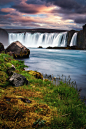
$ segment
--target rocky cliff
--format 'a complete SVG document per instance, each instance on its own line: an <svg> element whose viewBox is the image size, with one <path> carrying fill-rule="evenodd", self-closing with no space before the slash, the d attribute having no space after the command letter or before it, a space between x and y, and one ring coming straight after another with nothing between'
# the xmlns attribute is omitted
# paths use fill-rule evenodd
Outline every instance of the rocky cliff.
<svg viewBox="0 0 86 129"><path fill-rule="evenodd" d="M69 46L73 35L76 31L75 30L71 30L67 32L67 46Z"/></svg>
<svg viewBox="0 0 86 129"><path fill-rule="evenodd" d="M86 23L83 27L83 38L84 36L83 40L84 38L84 43L83 48L86 49Z"/></svg>
<svg viewBox="0 0 86 129"><path fill-rule="evenodd" d="M84 44L84 39L83 30L82 30L78 32L77 37L77 47L83 49L85 48L83 48Z"/></svg>
<svg viewBox="0 0 86 129"><path fill-rule="evenodd" d="M76 48L79 49L86 49L86 23L83 27L83 30L78 31L72 30L68 31L67 36L67 46L69 46L73 35L76 31L77 33L77 39Z"/></svg>
<svg viewBox="0 0 86 129"><path fill-rule="evenodd" d="M0 29L0 42L4 44L2 45L6 46L4 47L8 46L8 34L6 30L1 28Z"/></svg>

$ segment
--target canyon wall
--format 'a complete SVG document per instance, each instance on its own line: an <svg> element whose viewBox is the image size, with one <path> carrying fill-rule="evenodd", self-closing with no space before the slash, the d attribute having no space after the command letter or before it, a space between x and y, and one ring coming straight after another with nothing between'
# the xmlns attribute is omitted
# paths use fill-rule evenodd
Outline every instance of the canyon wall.
<svg viewBox="0 0 86 129"><path fill-rule="evenodd" d="M9 44L8 37L9 39L7 31L4 29L0 28L0 41L6 48Z"/></svg>

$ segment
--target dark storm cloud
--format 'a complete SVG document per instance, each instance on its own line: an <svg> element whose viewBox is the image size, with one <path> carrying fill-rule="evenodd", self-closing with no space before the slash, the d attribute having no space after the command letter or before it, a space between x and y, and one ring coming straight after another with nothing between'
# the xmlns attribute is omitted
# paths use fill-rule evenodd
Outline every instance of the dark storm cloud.
<svg viewBox="0 0 86 129"><path fill-rule="evenodd" d="M13 1L14 0L0 0L0 5L3 5Z"/></svg>
<svg viewBox="0 0 86 129"><path fill-rule="evenodd" d="M57 16L61 17L62 21L62 22L69 19L74 21L77 24L85 24L86 22L86 0L0 0L0 24L7 24L8 27L11 23L16 26L19 24L21 28L23 24L24 27L30 25L34 27L39 26L40 28L39 22L40 24L43 22L40 21L41 17L39 17L44 13L49 14L46 16L52 16L51 18L55 16ZM48 22L48 17L46 17L47 25L50 24L50 26L53 26L55 21L50 19L51 22ZM49 6L53 8L53 9L47 10ZM54 5L60 8L54 8L53 7L55 7L51 5L53 5ZM35 14L37 14L38 14L38 22L37 19L37 15L35 18ZM71 23L70 24L70 25L70 26L67 25L70 29ZM29 14L34 14L30 16ZM72 22L70 21L67 23ZM45 7L47 6L47 8ZM46 13L46 9L47 11ZM62 24L64 23L60 23ZM64 24L66 24L65 22ZM73 25L73 22L72 23Z"/></svg>
<svg viewBox="0 0 86 129"><path fill-rule="evenodd" d="M75 21L77 23L79 23L86 24L86 16L84 17L75 18L74 22Z"/></svg>
<svg viewBox="0 0 86 129"><path fill-rule="evenodd" d="M55 1L51 0L47 0L45 1L54 5L56 5L61 8L57 9L55 9L51 12L55 15L58 15L62 17L62 19L66 19L64 20L69 19L74 20L75 23L85 24L86 22L86 16L85 18L86 14L86 0L53 0Z"/></svg>
<svg viewBox="0 0 86 129"><path fill-rule="evenodd" d="M34 4L41 5L47 3L45 1L41 0L27 0L26 3L29 4Z"/></svg>
<svg viewBox="0 0 86 129"><path fill-rule="evenodd" d="M65 1L61 0L53 0L55 1L51 0L46 0L46 2L50 2L50 3L58 6L62 9L59 10L59 14L60 12L65 14L66 12L66 14L69 13L77 13L81 14L86 13L86 4L85 4L78 2L76 1L78 0L63 0Z"/></svg>
<svg viewBox="0 0 86 129"><path fill-rule="evenodd" d="M36 9L25 7L22 5L15 5L11 7L14 8L20 12L25 13L27 13L34 14L38 12Z"/></svg>
<svg viewBox="0 0 86 129"><path fill-rule="evenodd" d="M24 13L35 14L39 12L36 5L36 8L34 5L30 5L21 3L22 4L12 6L12 8L14 8L18 11Z"/></svg>

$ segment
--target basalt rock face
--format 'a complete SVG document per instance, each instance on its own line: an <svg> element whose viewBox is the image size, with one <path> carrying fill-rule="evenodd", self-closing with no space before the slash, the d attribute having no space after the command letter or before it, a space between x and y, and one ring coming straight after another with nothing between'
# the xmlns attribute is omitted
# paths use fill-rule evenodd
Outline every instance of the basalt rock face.
<svg viewBox="0 0 86 129"><path fill-rule="evenodd" d="M1 42L0 44L0 54L3 50L4 52L4 46Z"/></svg>
<svg viewBox="0 0 86 129"><path fill-rule="evenodd" d="M74 30L68 31L67 36L67 47L74 49L82 49L82 50L86 49L86 23L83 27L83 30L77 31ZM75 48L69 47L70 45L71 40L73 36L73 35L76 31L77 33L77 38L76 47Z"/></svg>
<svg viewBox="0 0 86 129"><path fill-rule="evenodd" d="M67 46L69 46L73 35L76 31L75 30L71 30L67 32Z"/></svg>
<svg viewBox="0 0 86 129"><path fill-rule="evenodd" d="M83 30L84 42L83 48L86 49L86 23L83 27Z"/></svg>
<svg viewBox="0 0 86 129"><path fill-rule="evenodd" d="M83 30L82 30L78 32L77 37L77 47L81 49L85 49L83 48L84 44L84 39Z"/></svg>
<svg viewBox="0 0 86 129"><path fill-rule="evenodd" d="M77 47L81 49L86 49L86 23L83 27L83 30L79 31L77 35Z"/></svg>
<svg viewBox="0 0 86 129"><path fill-rule="evenodd" d="M9 38L7 31L4 29L0 28L0 42L3 43L4 46L8 46L8 36Z"/></svg>
<svg viewBox="0 0 86 129"><path fill-rule="evenodd" d="M7 47L6 52L6 53L10 54L14 56L14 58L28 58L30 54L30 50L28 49L24 46L18 41L14 42Z"/></svg>

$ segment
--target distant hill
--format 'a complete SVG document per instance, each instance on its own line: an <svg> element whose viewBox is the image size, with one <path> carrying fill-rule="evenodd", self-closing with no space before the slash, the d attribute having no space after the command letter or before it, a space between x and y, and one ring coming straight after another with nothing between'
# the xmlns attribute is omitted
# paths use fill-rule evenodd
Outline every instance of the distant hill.
<svg viewBox="0 0 86 129"><path fill-rule="evenodd" d="M68 30L62 30L52 29L48 29L38 28L36 29L7 29L5 30L9 33L16 33L29 32L33 33L37 32L44 33L51 33L60 32L64 32Z"/></svg>

